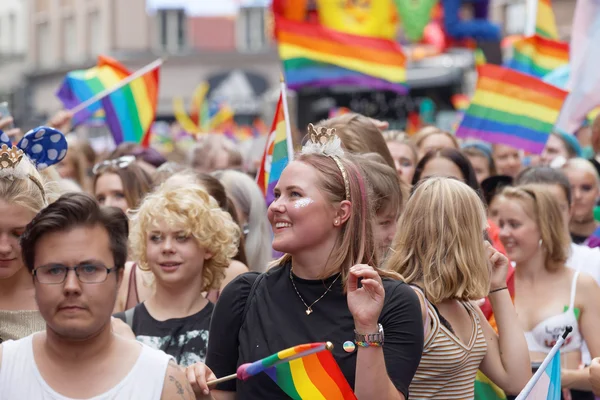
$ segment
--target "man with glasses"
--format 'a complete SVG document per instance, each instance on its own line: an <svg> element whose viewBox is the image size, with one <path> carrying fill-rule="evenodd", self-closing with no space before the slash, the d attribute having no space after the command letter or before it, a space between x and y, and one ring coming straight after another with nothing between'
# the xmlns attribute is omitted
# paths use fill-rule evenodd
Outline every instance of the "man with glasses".
<svg viewBox="0 0 600 400"><path fill-rule="evenodd" d="M195 399L184 373L167 354L112 333L111 318L127 255L128 221L122 210L108 207L102 208L89 195L74 193L65 195L38 214L26 228L21 238L23 262L33 275L36 301L46 324L46 330L17 341L4 342L0 347L0 400L27 399L71 399L124 400Z"/></svg>

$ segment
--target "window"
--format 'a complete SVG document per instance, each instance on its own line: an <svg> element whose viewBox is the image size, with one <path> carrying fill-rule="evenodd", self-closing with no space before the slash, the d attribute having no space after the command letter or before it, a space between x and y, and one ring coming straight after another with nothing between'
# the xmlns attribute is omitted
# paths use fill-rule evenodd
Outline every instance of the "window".
<svg viewBox="0 0 600 400"><path fill-rule="evenodd" d="M238 50L242 52L249 52L253 53L265 51L268 48L269 44L267 33L267 25L266 16L267 12L264 7L248 7L240 9L236 28L237 38Z"/></svg>
<svg viewBox="0 0 600 400"><path fill-rule="evenodd" d="M37 60L36 60L39 67L47 67L53 64L53 60L52 58L53 54L52 48L51 46L49 24L46 22L38 25L37 28Z"/></svg>
<svg viewBox="0 0 600 400"><path fill-rule="evenodd" d="M99 12L96 11L89 14L88 19L88 38L89 42L88 45L89 57L94 58L103 52L102 50L101 21Z"/></svg>
<svg viewBox="0 0 600 400"><path fill-rule="evenodd" d="M64 61L67 63L72 63L77 61L77 36L75 19L72 17L68 17L63 22L63 51Z"/></svg>
<svg viewBox="0 0 600 400"><path fill-rule="evenodd" d="M157 11L158 25L158 38L159 48L163 51L171 53L178 53L186 49L187 41L187 31L185 10L181 9L165 9Z"/></svg>

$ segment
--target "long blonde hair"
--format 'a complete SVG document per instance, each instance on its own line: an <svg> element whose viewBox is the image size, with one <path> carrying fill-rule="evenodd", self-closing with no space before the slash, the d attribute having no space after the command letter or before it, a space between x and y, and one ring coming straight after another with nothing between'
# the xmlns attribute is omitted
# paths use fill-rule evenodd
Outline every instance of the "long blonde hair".
<svg viewBox="0 0 600 400"><path fill-rule="evenodd" d="M476 192L465 184L455 179L436 177L422 181L406 204L399 222L399 228L392 247L392 252L386 264L387 268L402 275L406 282L422 286L429 301L435 304L452 299L464 301L480 299L488 295L490 283L490 272L483 235L487 225L484 206Z"/></svg>

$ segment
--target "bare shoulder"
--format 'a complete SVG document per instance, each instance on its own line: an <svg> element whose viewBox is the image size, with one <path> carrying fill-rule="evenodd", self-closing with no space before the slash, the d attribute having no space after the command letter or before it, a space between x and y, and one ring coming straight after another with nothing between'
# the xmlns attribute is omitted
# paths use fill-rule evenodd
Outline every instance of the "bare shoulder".
<svg viewBox="0 0 600 400"><path fill-rule="evenodd" d="M590 275L584 272L580 272L577 283L577 294L581 296L580 298L582 304L595 304L600 295L600 287L595 279Z"/></svg>
<svg viewBox="0 0 600 400"><path fill-rule="evenodd" d="M249 268L241 262L236 260L232 260L226 271L226 275L221 284L221 291L228 284L238 276L244 273L249 272Z"/></svg>
<svg viewBox="0 0 600 400"><path fill-rule="evenodd" d="M166 371L161 400L195 400L196 398L191 386L186 377L184 370L173 361L171 361L168 366Z"/></svg>
<svg viewBox="0 0 600 400"><path fill-rule="evenodd" d="M249 268L244 264L241 262L236 260L232 260L228 268L231 272L235 276L239 275L243 273L249 272Z"/></svg>

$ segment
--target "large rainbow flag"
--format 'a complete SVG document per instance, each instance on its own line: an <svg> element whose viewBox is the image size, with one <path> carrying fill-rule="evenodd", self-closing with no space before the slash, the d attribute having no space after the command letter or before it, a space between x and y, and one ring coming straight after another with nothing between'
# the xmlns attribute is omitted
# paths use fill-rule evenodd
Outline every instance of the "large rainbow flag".
<svg viewBox="0 0 600 400"><path fill-rule="evenodd" d="M407 93L406 78L406 58L399 44L391 40L348 34L326 28L318 24L289 20L282 17L276 17L276 36L288 86L294 90L306 86L320 87L341 84L364 86L373 89L389 90L403 94Z"/></svg>
<svg viewBox="0 0 600 400"><path fill-rule="evenodd" d="M507 67L541 78L545 76L552 71L569 63L569 45L568 43L542 37L536 34L516 41L513 45L514 52L512 57L506 64Z"/></svg>
<svg viewBox="0 0 600 400"><path fill-rule="evenodd" d="M74 116L74 123L82 123L103 108L106 122L117 145L123 142L136 142L148 147L150 143L149 131L155 118L158 97L159 75L159 67L121 88ZM106 89L113 87L132 73L127 68L114 59L104 56L99 56L97 65L87 70L78 70L68 73L56 95L67 109L71 109Z"/></svg>
<svg viewBox="0 0 600 400"><path fill-rule="evenodd" d="M290 398L296 400L356 400L356 397L330 351L331 343L312 343L293 347L279 352L256 362L242 365L238 368L237 375L239 379L245 380L264 371Z"/></svg>
<svg viewBox="0 0 600 400"><path fill-rule="evenodd" d="M292 139L287 136L282 92L278 101L274 118L271 129L257 176L257 183L265 196L268 206L274 199L273 190L277 183L284 169L292 157L288 152L289 147L287 141Z"/></svg>
<svg viewBox="0 0 600 400"><path fill-rule="evenodd" d="M488 64L479 68L479 77L475 93L465 114L456 131L457 137L470 138L476 138L493 143L505 144L536 154L540 154L544 148L549 135L559 114L564 101L568 93L565 91L531 76L503 67Z"/></svg>

